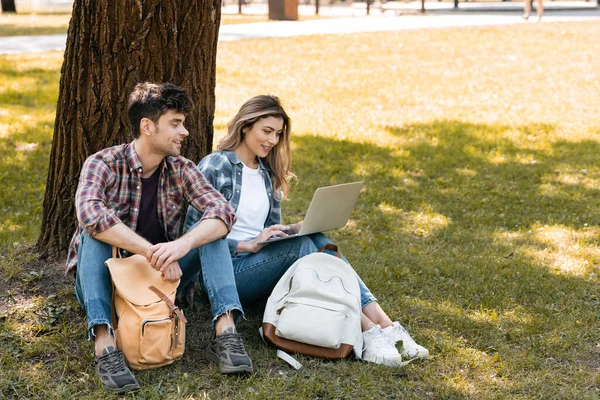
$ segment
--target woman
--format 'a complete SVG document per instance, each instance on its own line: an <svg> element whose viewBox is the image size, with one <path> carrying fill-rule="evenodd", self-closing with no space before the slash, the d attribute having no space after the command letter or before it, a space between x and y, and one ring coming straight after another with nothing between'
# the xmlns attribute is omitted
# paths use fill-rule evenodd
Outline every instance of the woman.
<svg viewBox="0 0 600 400"><path fill-rule="evenodd" d="M237 290L242 304L268 297L277 282L287 269L299 258L315 252L330 241L325 235L320 233L267 244L258 244L273 236L285 236L299 231L302 222L288 226L281 224L280 202L287 197L290 188L289 181L294 175L290 170L291 158L290 144L291 122L277 97L261 95L247 101L228 125L228 133L220 142L218 150L204 158L199 164L200 169L211 184L224 195L236 211L237 220L227 238L232 260ZM402 356L410 358L428 358L428 350L416 343L398 322L392 322L361 279L357 276L361 292L362 318L361 322L364 341L363 358L367 361L388 365L401 365ZM190 227L201 218L196 209L190 208L185 226ZM403 350L401 355L394 345L399 341L403 341Z"/></svg>

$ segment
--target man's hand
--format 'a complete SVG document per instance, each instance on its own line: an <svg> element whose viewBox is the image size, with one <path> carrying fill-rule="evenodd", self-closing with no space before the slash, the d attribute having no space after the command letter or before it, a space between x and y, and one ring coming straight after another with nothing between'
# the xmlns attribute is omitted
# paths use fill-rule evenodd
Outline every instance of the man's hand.
<svg viewBox="0 0 600 400"><path fill-rule="evenodd" d="M184 237L171 242L158 243L149 247L146 256L148 261L154 269L164 273L168 266L177 261L187 254L191 249L189 241Z"/></svg>
<svg viewBox="0 0 600 400"><path fill-rule="evenodd" d="M161 276L163 280L167 280L173 282L175 282L181 278L182 274L182 272L178 262L174 262L169 264L164 268L164 271L161 271Z"/></svg>

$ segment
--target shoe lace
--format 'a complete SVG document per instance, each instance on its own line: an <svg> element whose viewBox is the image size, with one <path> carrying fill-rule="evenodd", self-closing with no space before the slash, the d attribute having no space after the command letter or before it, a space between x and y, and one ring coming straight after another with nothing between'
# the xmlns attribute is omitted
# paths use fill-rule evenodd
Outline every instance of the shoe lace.
<svg viewBox="0 0 600 400"><path fill-rule="evenodd" d="M220 335L222 347L225 347L230 351L234 353L243 354L245 353L245 349L243 343L243 341L240 335L236 333L225 333Z"/></svg>
<svg viewBox="0 0 600 400"><path fill-rule="evenodd" d="M402 335L410 336L408 332L403 326L398 324L398 325L395 326L395 329Z"/></svg>
<svg viewBox="0 0 600 400"><path fill-rule="evenodd" d="M102 367L112 374L125 370L126 368L124 361L124 358L121 351L117 350L110 353L101 357Z"/></svg>
<svg viewBox="0 0 600 400"><path fill-rule="evenodd" d="M381 330L377 330L371 333L372 337L372 341L373 345L377 348L383 348L391 346L393 346L391 342L389 340Z"/></svg>

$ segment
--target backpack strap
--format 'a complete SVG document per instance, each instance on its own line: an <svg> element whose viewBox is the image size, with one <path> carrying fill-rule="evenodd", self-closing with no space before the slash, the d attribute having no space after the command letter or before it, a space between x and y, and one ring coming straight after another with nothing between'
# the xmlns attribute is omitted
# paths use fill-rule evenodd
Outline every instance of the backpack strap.
<svg viewBox="0 0 600 400"><path fill-rule="evenodd" d="M299 370L302 368L302 364L293 357L293 356L286 352L280 349L277 349L276 353L278 357L287 363L292 367L297 370ZM268 344L264 337L263 329L261 325L258 330L261 337L265 344Z"/></svg>
<svg viewBox="0 0 600 400"><path fill-rule="evenodd" d="M320 249L319 248L318 252L324 252L324 250L328 250L336 252L336 257L341 259L341 254L337 246L338 245L336 245L332 243L328 243Z"/></svg>
<svg viewBox="0 0 600 400"><path fill-rule="evenodd" d="M115 307L115 295L116 289L114 283L111 276L111 283L112 287L111 296L111 321L114 329L118 329L118 319ZM112 246L112 256L113 258L117 258L117 257L121 258L121 256L120 252L116 246Z"/></svg>
<svg viewBox="0 0 600 400"><path fill-rule="evenodd" d="M187 320L184 315L182 311L170 300L168 296L167 296L161 291L154 286L149 286L149 289L153 291L155 293L169 306L173 313L177 315L177 316L183 323L187 323Z"/></svg>

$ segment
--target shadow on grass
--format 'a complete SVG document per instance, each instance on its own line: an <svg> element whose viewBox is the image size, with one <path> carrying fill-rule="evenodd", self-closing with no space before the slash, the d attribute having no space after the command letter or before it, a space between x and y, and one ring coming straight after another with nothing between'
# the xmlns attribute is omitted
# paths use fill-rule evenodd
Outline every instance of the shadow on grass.
<svg viewBox="0 0 600 400"><path fill-rule="evenodd" d="M294 137L294 170L300 179L283 208L288 222L301 217L316 186L360 180L366 181L348 229L330 233L393 319L400 319L418 341L430 349L436 359L398 369L348 361L327 362L300 356L304 369L296 372L283 365L255 334L262 318L262 303L251 305L239 327L257 369L249 378L223 376L205 361L204 352L210 333L210 307L202 295L187 315L191 318L185 358L171 367L136 374L144 386L139 396L153 398L206 394L211 397L254 398L509 398L514 397L575 398L593 395L596 382L595 372L599 366L597 351L597 280L592 273L600 258L590 258L585 249L597 246L600 173L594 162L600 146L597 142L547 141L553 126L514 127L477 125L452 120L386 130L404 143L399 149L310 136ZM102 393L92 368L91 345L83 343L85 321L69 288L53 298L46 296L36 303L35 290L26 295L34 316L4 316L0 334L4 344L0 361L5 375L0 380L0 394L43 398L44 388L65 397L86 394L100 397ZM54 322L38 318L63 303L69 305ZM560 270L563 264L573 263L574 269ZM543 138L546 146L536 146L536 138ZM511 129L522 133L511 140ZM32 320L42 327L36 333ZM56 350L67 347L69 354Z"/></svg>
<svg viewBox="0 0 600 400"><path fill-rule="evenodd" d="M491 366L492 373L498 377L543 363L546 358L559 358L567 376L583 359L589 366L584 379L593 384L593 369L600 366L596 345L600 337L588 327L598 324L597 280L594 273L600 261L577 247L595 247L598 238L600 173L596 165L600 144L593 141L570 142L563 140L551 142L544 138L554 130L552 126L515 127L479 125L452 120L399 128L387 127L388 132L405 141L396 149L309 136L295 137L294 168L302 182L294 193L294 205L285 207L297 217L305 210L313 188L326 184L365 180L365 187L353 214L352 229L332 234L363 278L391 315L414 327L417 337L428 337L433 355L456 354L459 349L473 349L484 356L499 352L506 361ZM526 133L527 141L523 143L507 138L516 129ZM537 149L535 145L538 136L548 143L548 147ZM571 263L580 269L561 272L561 266ZM514 390L521 390L525 384L515 379ZM541 389L545 383L534 381Z"/></svg>

